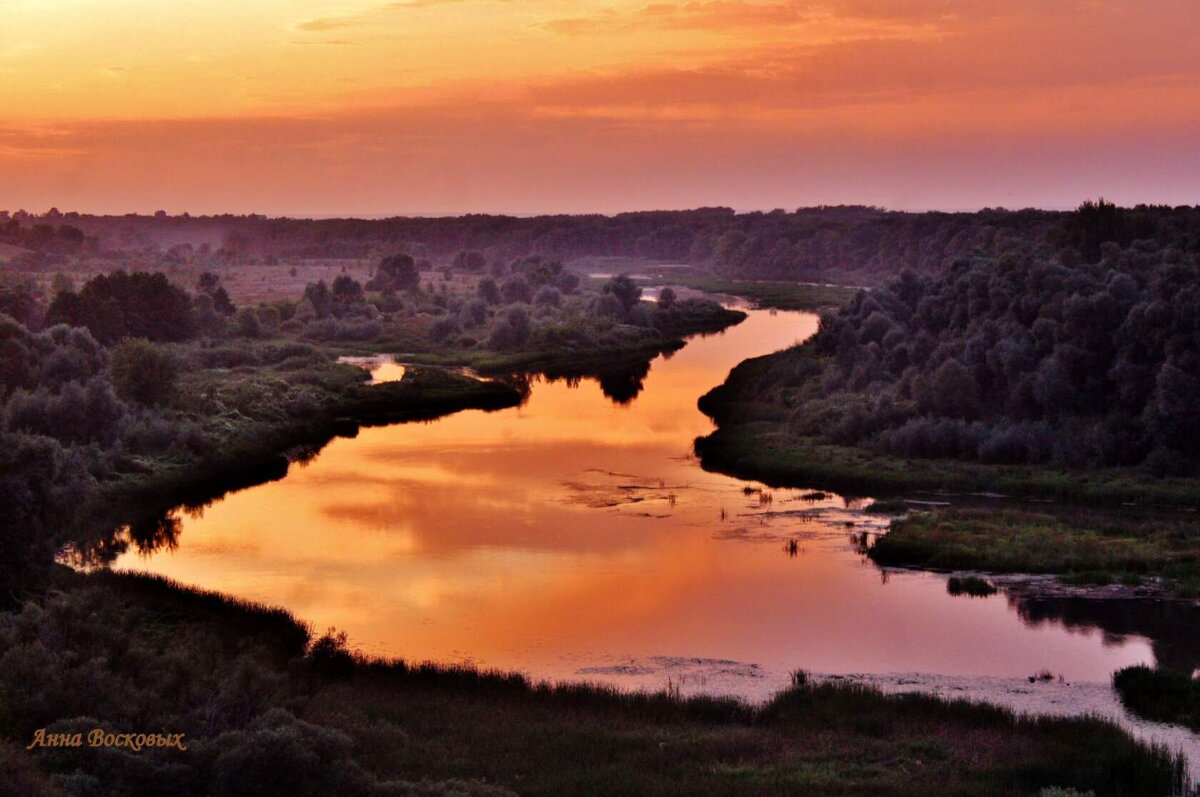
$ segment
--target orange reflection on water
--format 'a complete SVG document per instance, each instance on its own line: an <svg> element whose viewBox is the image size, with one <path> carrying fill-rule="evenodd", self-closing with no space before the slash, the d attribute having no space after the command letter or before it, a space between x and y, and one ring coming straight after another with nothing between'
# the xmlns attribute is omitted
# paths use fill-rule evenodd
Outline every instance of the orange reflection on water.
<svg viewBox="0 0 1200 797"><path fill-rule="evenodd" d="M710 689L756 695L774 688L796 667L827 672L928 672L961 675L1027 675L1047 668L1075 680L1104 680L1121 665L1154 659L1143 639L1105 645L1098 632L1071 632L1056 624L1027 626L1001 597L986 600L950 599L940 576L896 573L885 581L850 545L848 522L861 528L871 520L845 509L841 500L801 501L801 490L774 490L769 505L744 492L744 481L702 471L690 453L693 438L713 428L694 403L742 359L784 347L815 332L815 315L753 311L747 321L721 335L695 339L670 359L656 359L638 398L623 407L604 397L594 381L537 383L526 406L494 413L464 412L433 422L363 430L357 438L335 440L309 466L295 467L285 479L231 495L196 518L184 520L179 549L144 558L126 554L116 566L162 573L182 581L289 608L319 629L334 625L349 632L353 644L374 653L520 669L542 677L657 678L663 661L706 659ZM798 556L784 554L786 540L798 541Z"/></svg>

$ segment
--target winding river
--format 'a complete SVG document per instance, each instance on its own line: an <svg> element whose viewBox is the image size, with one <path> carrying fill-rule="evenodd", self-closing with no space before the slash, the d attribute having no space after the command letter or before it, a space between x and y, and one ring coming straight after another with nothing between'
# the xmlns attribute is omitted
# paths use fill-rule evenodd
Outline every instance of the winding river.
<svg viewBox="0 0 1200 797"><path fill-rule="evenodd" d="M113 567L159 573L183 582L290 609L319 630L334 626L348 633L352 645L373 654L519 670L537 678L598 680L624 687L724 693L760 700L785 685L793 669L855 678L891 690L916 689L986 699L1024 709L1062 713L1093 712L1114 717L1139 734L1196 753L1196 738L1183 730L1130 720L1113 697L1108 678L1117 668L1169 656L1186 662L1198 653L1164 607L1129 600L1033 599L1006 592L987 598L951 597L943 575L878 569L863 556L855 541L883 525L857 502L804 489L776 489L704 471L691 455L692 439L713 429L695 401L746 357L775 351L812 335L818 322L813 314L751 310L746 321L718 335L695 338L673 356L655 359L638 395L623 403L610 399L595 380L536 382L525 406L497 412L466 411L429 423L365 429L354 439L336 439L307 465L294 465L286 478L236 493L182 521L178 547L148 555L124 553ZM1054 678L1030 682L1041 671Z"/></svg>

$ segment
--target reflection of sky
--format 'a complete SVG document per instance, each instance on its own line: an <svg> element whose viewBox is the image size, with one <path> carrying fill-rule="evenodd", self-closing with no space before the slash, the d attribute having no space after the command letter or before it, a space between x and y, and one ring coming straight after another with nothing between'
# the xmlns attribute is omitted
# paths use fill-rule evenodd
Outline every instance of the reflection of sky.
<svg viewBox="0 0 1200 797"><path fill-rule="evenodd" d="M334 441L315 461L279 481L235 494L184 523L179 550L140 560L130 554L117 563L289 608L319 629L335 624L366 650L417 659L462 660L560 677L613 657L688 656L755 662L775 674L799 667L826 672L932 672L959 675L1025 676L1046 668L1075 680L1105 680L1118 666L1153 659L1144 641L1105 646L1098 632L1066 631L1060 624L1027 627L1003 599L949 598L942 577L897 573L887 579L852 551L837 499L815 505L826 517L785 514L814 507L792 490L773 490L774 502L764 507L742 492L743 482L702 471L689 455L693 438L712 429L695 407L696 398L721 380L737 361L791 344L815 331L815 316L755 311L747 321L721 335L695 339L673 357L654 361L643 392L627 407L604 399L595 381L537 383L526 406L494 413L465 412L434 422L363 430L357 439ZM799 539L801 554L791 559L781 550L784 539Z"/></svg>

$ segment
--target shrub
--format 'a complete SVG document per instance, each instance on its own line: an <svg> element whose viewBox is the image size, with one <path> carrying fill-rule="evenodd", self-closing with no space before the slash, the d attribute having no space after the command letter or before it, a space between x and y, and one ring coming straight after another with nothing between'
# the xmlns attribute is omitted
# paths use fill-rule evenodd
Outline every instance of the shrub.
<svg viewBox="0 0 1200 797"><path fill-rule="evenodd" d="M256 338L260 336L261 332L261 327L258 314L252 308L244 308L238 312L236 318L236 325L238 330L238 334L247 338Z"/></svg>
<svg viewBox="0 0 1200 797"><path fill-rule="evenodd" d="M489 305L494 305L499 304L502 300L501 292L495 280L490 277L485 277L478 282L477 291L478 296Z"/></svg>
<svg viewBox="0 0 1200 797"><path fill-rule="evenodd" d="M546 285L538 290L534 298L534 304L541 306L559 307L561 303L562 297L560 291L556 288Z"/></svg>
<svg viewBox="0 0 1200 797"><path fill-rule="evenodd" d="M430 341L436 342L441 342L452 336L457 334L461 331L456 320L449 318L442 318L435 321L430 325L429 332Z"/></svg>
<svg viewBox="0 0 1200 797"><path fill-rule="evenodd" d="M501 296L507 303L531 303L533 296L532 286L523 275L515 274L505 279L500 289Z"/></svg>
<svg viewBox="0 0 1200 797"><path fill-rule="evenodd" d="M626 312L640 301L642 290L632 278L625 274L621 274L610 279L603 287L603 292L616 298Z"/></svg>
<svg viewBox="0 0 1200 797"><path fill-rule="evenodd" d="M111 369L113 385L118 396L123 399L150 406L154 406L166 403L174 396L179 370L178 360L171 352L144 339L130 339L119 344L113 352Z"/></svg>

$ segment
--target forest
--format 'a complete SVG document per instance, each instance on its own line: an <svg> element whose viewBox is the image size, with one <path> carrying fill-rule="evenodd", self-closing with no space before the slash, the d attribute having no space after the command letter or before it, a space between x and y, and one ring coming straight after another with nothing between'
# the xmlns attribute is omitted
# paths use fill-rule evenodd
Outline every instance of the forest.
<svg viewBox="0 0 1200 797"><path fill-rule="evenodd" d="M375 259L400 250L433 264L448 263L467 252L466 264L478 267L532 255L564 261L587 257L625 257L699 266L726 277L876 286L905 268L920 274L936 274L956 258L999 255L1016 247L1046 255L1073 245L1091 262L1101 242L1111 241L1125 248L1137 240L1168 240L1183 252L1200 251L1200 210L1143 205L1117 213L1101 202L1088 220L1080 222L1078 214L1056 211L987 209L972 213L904 213L854 205L740 213L726 207L600 215L523 217L472 215L451 218L295 219L254 216L90 216L56 210L36 216L20 211L0 215L0 254L14 269L52 270L67 262L101 260L135 270L155 263L196 264L208 267L276 263L299 259Z"/></svg>
<svg viewBox="0 0 1200 797"><path fill-rule="evenodd" d="M992 257L978 255L955 260L942 274L922 275L906 269L876 290L860 293L842 308L823 316L818 334L804 345L748 366L704 401L719 420L740 420L738 401L776 407L793 434L906 458L947 458L991 464L1044 465L1067 468L1137 467L1154 476L1191 476L1200 462L1200 406L1200 295L1196 255L1174 238L1136 240L1122 247L1119 232L1092 230L1087 206L1064 225L1064 236L1076 243L1049 256L1020 248ZM1135 222L1118 215L1116 228Z"/></svg>

